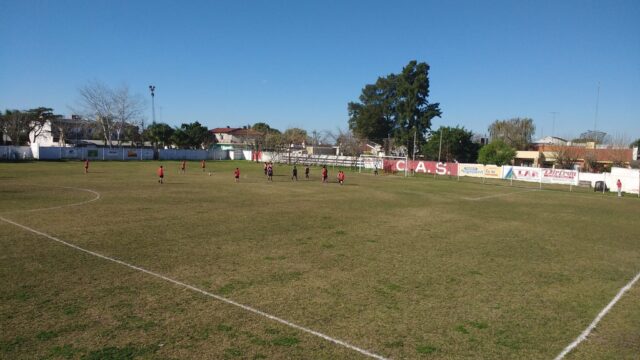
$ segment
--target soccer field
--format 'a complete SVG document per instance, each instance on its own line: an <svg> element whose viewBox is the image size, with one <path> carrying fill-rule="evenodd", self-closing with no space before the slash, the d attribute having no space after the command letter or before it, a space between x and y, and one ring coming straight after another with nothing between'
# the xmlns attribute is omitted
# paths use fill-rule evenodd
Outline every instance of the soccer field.
<svg viewBox="0 0 640 360"><path fill-rule="evenodd" d="M203 174L197 162L188 162L186 174L179 174L179 162L161 162L166 168L165 184L159 184L155 173L160 162L94 162L85 176L81 162L0 163L0 359L348 359L373 357L447 359L553 359L588 327L600 312L640 272L639 199L565 190L542 190L423 177L377 176L347 171L345 185L336 184L337 169L329 169L330 184L321 184L319 168L311 168L311 181L304 180L304 168L298 167L299 182L291 182L289 166L275 165L274 182L266 182L262 165L248 162L209 162ZM640 284L634 284L610 310L589 336L566 359L637 359L640 353ZM233 183L234 167L241 167L240 183Z"/></svg>

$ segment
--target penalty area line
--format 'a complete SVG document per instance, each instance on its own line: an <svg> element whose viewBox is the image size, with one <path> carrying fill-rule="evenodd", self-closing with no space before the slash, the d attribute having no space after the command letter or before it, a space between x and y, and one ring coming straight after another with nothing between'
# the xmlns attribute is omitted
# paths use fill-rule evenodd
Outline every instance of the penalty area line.
<svg viewBox="0 0 640 360"><path fill-rule="evenodd" d="M387 358L350 344L344 341L329 336L314 330L296 324L254 308L212 293L152 271L143 268L81 247L29 227L18 223L0 216L0 220L59 243L79 251L92 255L96 257L116 263L129 268L166 281L220 301L240 308L247 311L280 323L290 327L321 338L335 344L357 352L361 354L375 359L386 360Z"/></svg>
<svg viewBox="0 0 640 360"><path fill-rule="evenodd" d="M587 338L597 325L602 319L612 308L620 299L640 278L640 272L635 277L620 290L607 306L600 311L600 312L587 328L570 344L562 350L562 352L555 357L554 360L560 360L562 359L582 342L586 340Z"/></svg>

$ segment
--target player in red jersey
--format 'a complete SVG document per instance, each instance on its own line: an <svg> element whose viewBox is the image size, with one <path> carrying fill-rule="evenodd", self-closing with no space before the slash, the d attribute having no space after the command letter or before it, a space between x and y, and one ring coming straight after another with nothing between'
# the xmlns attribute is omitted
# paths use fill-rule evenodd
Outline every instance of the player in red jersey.
<svg viewBox="0 0 640 360"><path fill-rule="evenodd" d="M203 174L205 171L206 165L205 160L202 160L201 163L201 167Z"/></svg>
<svg viewBox="0 0 640 360"><path fill-rule="evenodd" d="M238 183L239 181L240 176L240 172L239 168L236 168L234 172L235 182Z"/></svg>
<svg viewBox="0 0 640 360"><path fill-rule="evenodd" d="M182 171L180 172L184 174L186 170L186 161L183 160L181 164L180 170Z"/></svg>
<svg viewBox="0 0 640 360"><path fill-rule="evenodd" d="M343 185L345 177L345 175L343 171L339 171L338 175L337 178L338 176L338 181L340 185Z"/></svg>
<svg viewBox="0 0 640 360"><path fill-rule="evenodd" d="M322 181L323 183L327 183L328 173L326 166L327 165L323 165L322 172Z"/></svg>
<svg viewBox="0 0 640 360"><path fill-rule="evenodd" d="M84 164L84 173L87 174L88 172L89 164L89 160L87 159L85 159Z"/></svg>
<svg viewBox="0 0 640 360"><path fill-rule="evenodd" d="M163 184L164 173L164 169L162 165L158 168L157 172L158 178L159 176L158 182L162 184Z"/></svg>

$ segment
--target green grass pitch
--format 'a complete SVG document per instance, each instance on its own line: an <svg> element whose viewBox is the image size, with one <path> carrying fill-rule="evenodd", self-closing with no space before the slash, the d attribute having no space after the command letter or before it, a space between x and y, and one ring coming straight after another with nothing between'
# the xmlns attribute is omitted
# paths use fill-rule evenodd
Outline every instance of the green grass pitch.
<svg viewBox="0 0 640 360"><path fill-rule="evenodd" d="M609 301L640 269L640 200L559 188L540 191L530 188L428 177L375 176L347 170L345 185L336 184L337 169L329 168L329 185L320 182L320 168L311 167L311 181L304 180L304 168L299 166L299 182L291 182L289 166L275 165L274 182L266 182L261 164L246 162L208 162L204 174L196 162L188 162L186 174L179 174L179 162L93 162L86 176L81 162L0 163L0 216L53 237L151 271L248 306L390 359L552 359L582 332ZM0 359L355 359L367 357L351 349L136 270L87 254L5 221L0 221ZM635 359L640 353L640 287L633 287L568 359ZM160 163L166 166L166 184L158 184L156 171ZM241 168L241 182L234 184L233 169Z"/></svg>

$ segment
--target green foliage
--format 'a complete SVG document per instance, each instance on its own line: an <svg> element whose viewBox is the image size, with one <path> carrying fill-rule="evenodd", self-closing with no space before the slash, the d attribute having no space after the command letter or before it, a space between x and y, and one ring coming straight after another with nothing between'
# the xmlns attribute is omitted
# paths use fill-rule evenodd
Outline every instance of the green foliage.
<svg viewBox="0 0 640 360"><path fill-rule="evenodd" d="M278 133L279 135L280 131L278 129L272 128L267 123L261 122L257 122L250 128L263 134L272 133Z"/></svg>
<svg viewBox="0 0 640 360"><path fill-rule="evenodd" d="M349 119L349 127L356 136L378 142L392 135L396 144L408 145L409 153L413 152L413 138L416 133L418 143L422 143L430 127L433 118L441 116L441 111L438 103L428 103L429 87L429 81L428 77L429 65L425 63L419 63L414 60L405 66L400 74L391 74L385 77L379 77L375 84L369 84L364 87L359 98L360 102L352 102L348 103Z"/></svg>
<svg viewBox="0 0 640 360"><path fill-rule="evenodd" d="M630 144L630 148L636 147L640 147L640 138L637 139Z"/></svg>
<svg viewBox="0 0 640 360"><path fill-rule="evenodd" d="M495 140L480 149L478 155L478 162L482 164L494 164L498 166L507 164L514 158L516 154L516 150L501 140Z"/></svg>
<svg viewBox="0 0 640 360"><path fill-rule="evenodd" d="M180 148L201 149L206 149L211 142L211 137L208 129L197 122L191 123L183 123L180 128L176 128L171 138L171 142L176 146Z"/></svg>
<svg viewBox="0 0 640 360"><path fill-rule="evenodd" d="M478 155L479 144L472 142L473 133L467 130L463 127L454 127L441 127L432 133L429 139L422 148L422 152L426 159L431 160L438 160L439 154L440 153L440 160L450 162L457 161L462 163L475 162ZM440 151L440 139L442 135L442 150Z"/></svg>
<svg viewBox="0 0 640 360"><path fill-rule="evenodd" d="M170 140L173 135L174 131L172 127L165 123L152 123L145 131L145 136L156 147L162 144L162 146L168 145L172 142Z"/></svg>
<svg viewBox="0 0 640 360"><path fill-rule="evenodd" d="M514 118L507 120L496 120L488 127L491 141L497 140L501 140L508 145L519 150L526 150L531 143L533 135L535 131L535 127L531 118Z"/></svg>

